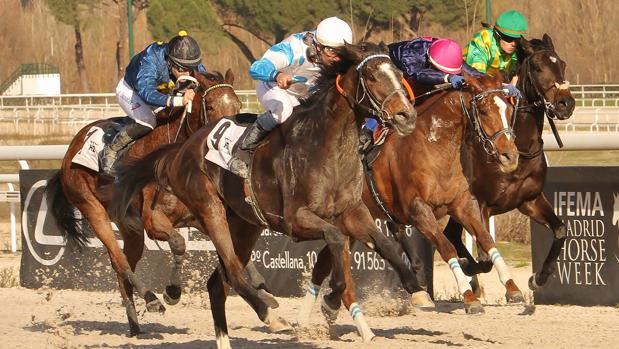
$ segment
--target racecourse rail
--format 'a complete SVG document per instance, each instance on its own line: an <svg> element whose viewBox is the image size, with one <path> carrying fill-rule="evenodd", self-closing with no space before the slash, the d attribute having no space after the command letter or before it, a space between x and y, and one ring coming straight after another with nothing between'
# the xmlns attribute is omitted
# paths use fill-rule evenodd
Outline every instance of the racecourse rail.
<svg viewBox="0 0 619 349"><path fill-rule="evenodd" d="M117 104L115 93L92 93L90 94L34 95L30 96L0 96L0 122L12 122L16 125L23 122L73 124L85 124L97 119L123 115L122 111ZM569 87L576 100L577 107L572 117L564 121L557 121L558 128L564 132L619 132L619 84L609 84L605 85L573 85ZM254 90L237 90L236 92L242 102L244 112L261 112L261 107L257 100Z"/></svg>

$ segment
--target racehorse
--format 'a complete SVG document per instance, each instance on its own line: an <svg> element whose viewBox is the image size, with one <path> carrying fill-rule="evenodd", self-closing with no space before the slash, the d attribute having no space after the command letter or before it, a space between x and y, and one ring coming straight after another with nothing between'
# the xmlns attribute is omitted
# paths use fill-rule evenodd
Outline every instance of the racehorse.
<svg viewBox="0 0 619 349"><path fill-rule="evenodd" d="M511 173L503 173L496 163L481 164L473 159L486 155L483 147L475 143L470 144L471 157L470 164L473 170L471 188L480 205L482 218L487 227L490 216L504 213L516 208L522 213L552 230L554 237L552 245L540 270L531 276L528 283L531 291L543 286L556 268L556 260L566 237L566 227L558 217L542 191L547 171L547 164L544 157L542 135L545 117L547 117L551 127L558 138L552 119L566 120L571 116L575 107L575 101L569 90L569 82L565 80L566 64L556 52L550 36L545 33L542 39L520 39L518 55L519 66L517 87L522 91L524 105L518 107L514 123L514 132L516 136L516 145L520 155L517 169ZM462 225L451 218L444 232L457 249L458 255L469 260L468 267L463 269L467 275L490 271L492 264L485 255L480 256L481 260L478 264L461 242Z"/></svg>
<svg viewBox="0 0 619 349"><path fill-rule="evenodd" d="M475 235L485 251L490 251L495 257L495 262L501 264L500 278L510 287L512 297L522 299L521 293L509 276L503 261L482 221L476 201L469 189L466 164L465 139L471 139L484 147L486 153L475 162L491 161L506 174L517 168L518 154L511 129L510 117L513 110L501 89L502 79L486 77L476 78L465 74L466 87L462 90L452 89L431 95L416 106L418 114L416 127L412 134L404 136L391 134L386 137L379 154L372 163L366 161L366 182L363 199L374 217L385 219L399 225L410 224L417 228L437 249L443 259L452 269L462 295L467 313L481 313L483 309L467 282L458 260L456 250L443 234L437 220L448 214L460 222ZM306 322L316 297L321 284L330 271L328 250L324 249L318 255L300 317L300 323ZM360 307L351 310L351 305L354 301L354 290L347 284L344 304L354 318ZM374 337L369 326L357 326L364 343Z"/></svg>
<svg viewBox="0 0 619 349"><path fill-rule="evenodd" d="M147 311L164 312L165 308L154 293L134 274L135 267L143 252L143 229L138 220L132 225L119 224L119 229L124 242L123 252L117 243L106 208L110 199L98 191L101 187L110 183L110 179L90 169L72 163L72 159L82 148L88 133L94 125L106 130L123 118L113 118L94 122L86 126L75 135L62 162L61 169L49 181L46 189L48 197L52 202L52 214L58 223L65 238L80 248L86 245L89 239L87 232L74 215L74 206L79 210L91 228L107 249L113 268L117 275L120 290L126 309L131 336L138 334L140 330L133 298L134 286L139 296L145 299ZM161 111L157 115L160 125L151 132L139 139L126 151L125 159L138 158L149 153L162 144L173 142L182 142L209 120L218 119L225 115L237 114L242 105L231 84L235 78L229 69L224 78L219 74L197 74L193 77L199 82L191 110L185 115L181 109L168 109ZM180 297L180 283L173 281L179 279L180 270L173 270L172 281L172 296L164 296L165 300L172 299L177 293ZM170 247L174 254L184 249L184 241L182 237L170 240ZM136 219L134 215L126 219Z"/></svg>
<svg viewBox="0 0 619 349"><path fill-rule="evenodd" d="M189 209L216 247L221 266L210 277L208 287L219 349L230 347L225 314L226 282L251 305L263 322L268 322L268 307L277 302L258 293L242 276L243 268L259 235L260 227L268 226L297 240L325 239L333 258L332 293L324 297L331 309L339 309L342 293L351 276L342 269L349 255L343 254L346 234L374 249L390 262L399 275L406 290L411 293L421 291L412 272L398 256L394 243L381 234L362 200L363 173L357 147L359 137L358 131L365 117L375 117L402 135L413 131L416 114L401 83L402 76L385 53L387 47L364 43L358 45L347 45L343 51L345 72L335 79L323 76L317 93L294 111L293 117L276 132L271 132L253 155L250 180L246 183L249 196L256 206L250 206L244 192L243 180L212 163L204 162L207 145L225 124L210 123L195 134L177 150L161 150L121 171L121 178L135 172L151 173L155 181L170 187L172 191ZM227 224L226 205L229 213L243 218L243 232ZM135 190L125 185L120 190Z"/></svg>

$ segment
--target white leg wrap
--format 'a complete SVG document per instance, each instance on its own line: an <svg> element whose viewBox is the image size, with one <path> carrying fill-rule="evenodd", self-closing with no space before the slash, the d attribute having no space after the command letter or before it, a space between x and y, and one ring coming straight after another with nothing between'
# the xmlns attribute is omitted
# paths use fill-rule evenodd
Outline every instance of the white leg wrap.
<svg viewBox="0 0 619 349"><path fill-rule="evenodd" d="M467 278L463 272L457 258L451 258L448 262L448 264L453 273L457 283L460 294L464 294L468 290L473 290L467 280Z"/></svg>
<svg viewBox="0 0 619 349"><path fill-rule="evenodd" d="M507 281L512 278L509 271L507 266L503 258L500 254L497 248L491 248L488 252L488 254L492 260L493 264L497 271L500 280L503 285L505 285Z"/></svg>
<svg viewBox="0 0 619 349"><path fill-rule="evenodd" d="M231 346L229 338L227 334L221 332L220 330L216 329L216 340L217 348L220 349L231 349Z"/></svg>
<svg viewBox="0 0 619 349"><path fill-rule="evenodd" d="M367 323L364 317L359 304L355 302L356 303L352 303L349 309L349 312L355 323L359 334L362 338L363 342L366 343L370 342L375 336L373 332Z"/></svg>
<svg viewBox="0 0 619 349"><path fill-rule="evenodd" d="M308 284L307 291L300 309L299 311L298 324L303 327L309 323L310 315L314 306L320 290L320 286L316 285L309 281Z"/></svg>

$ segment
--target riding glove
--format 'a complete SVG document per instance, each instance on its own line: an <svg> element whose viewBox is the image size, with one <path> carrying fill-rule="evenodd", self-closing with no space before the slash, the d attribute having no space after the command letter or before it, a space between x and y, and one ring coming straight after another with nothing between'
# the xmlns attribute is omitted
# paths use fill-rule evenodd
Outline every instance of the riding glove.
<svg viewBox="0 0 619 349"><path fill-rule="evenodd" d="M503 89L505 94L506 93L508 96L518 98L522 98L522 95L518 88L515 85L511 84L503 84Z"/></svg>
<svg viewBox="0 0 619 349"><path fill-rule="evenodd" d="M451 84L453 88L458 89L459 89L463 86L464 82L464 80L463 76L459 75L450 75L448 79L448 80Z"/></svg>

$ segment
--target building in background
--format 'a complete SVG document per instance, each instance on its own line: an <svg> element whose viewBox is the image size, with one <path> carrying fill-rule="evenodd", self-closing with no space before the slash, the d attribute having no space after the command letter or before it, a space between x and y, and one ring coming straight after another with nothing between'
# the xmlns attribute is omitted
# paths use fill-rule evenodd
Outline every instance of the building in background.
<svg viewBox="0 0 619 349"><path fill-rule="evenodd" d="M30 64L23 64L10 75L0 86L0 95L7 96L34 95L59 95L61 92L60 76L59 69L52 65L44 63L32 63Z"/></svg>

